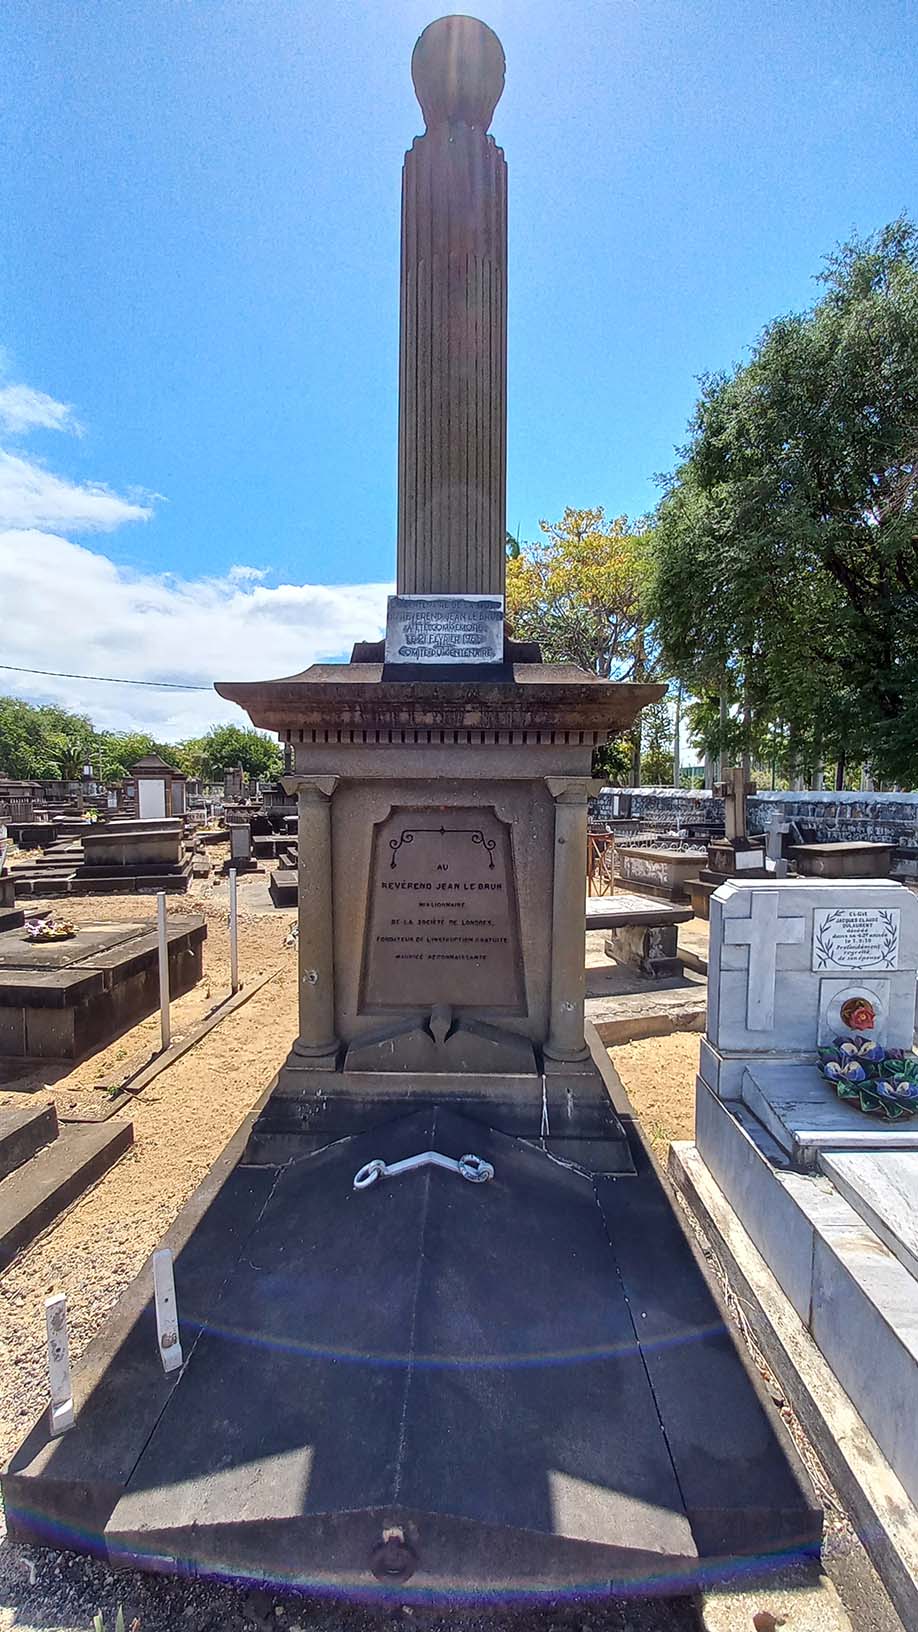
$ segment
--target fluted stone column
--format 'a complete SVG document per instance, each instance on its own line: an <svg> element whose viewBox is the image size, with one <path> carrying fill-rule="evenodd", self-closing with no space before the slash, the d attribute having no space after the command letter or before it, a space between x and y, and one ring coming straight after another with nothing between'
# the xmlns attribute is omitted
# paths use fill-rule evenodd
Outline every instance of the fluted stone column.
<svg viewBox="0 0 918 1632"><path fill-rule="evenodd" d="M339 778L332 776L304 776L295 774L281 778L285 791L298 795L298 1036L293 1045L293 1064L308 1070L334 1070L340 1042L335 1033L331 802Z"/></svg>
<svg viewBox="0 0 918 1632"><path fill-rule="evenodd" d="M580 778L551 777L544 779L555 803L555 817L551 965L551 990L549 1035L543 1049L547 1062L576 1063L590 1057L584 1039L585 970L585 914L588 782Z"/></svg>
<svg viewBox="0 0 918 1632"><path fill-rule="evenodd" d="M504 83L504 56L499 40L486 25L468 17L446 17L430 25L419 38L412 59L412 75L428 128L406 155L403 174L399 418L399 481L397 583L399 593L503 594L505 581L507 196L505 159L487 130Z"/></svg>

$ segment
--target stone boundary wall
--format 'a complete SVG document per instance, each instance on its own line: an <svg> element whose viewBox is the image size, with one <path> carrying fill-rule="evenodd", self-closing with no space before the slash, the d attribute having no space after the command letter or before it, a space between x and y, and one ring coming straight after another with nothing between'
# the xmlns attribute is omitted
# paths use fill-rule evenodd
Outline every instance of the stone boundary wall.
<svg viewBox="0 0 918 1632"><path fill-rule="evenodd" d="M748 799L749 832L766 833L773 820L794 823L798 829L804 829L809 842L865 841L918 844L918 793L890 793L818 791L808 790L797 792L762 791ZM660 823L660 831L674 831L692 821L724 825L724 801L707 791L652 787L633 789L606 787L590 803L590 823L598 828L627 816L647 825Z"/></svg>

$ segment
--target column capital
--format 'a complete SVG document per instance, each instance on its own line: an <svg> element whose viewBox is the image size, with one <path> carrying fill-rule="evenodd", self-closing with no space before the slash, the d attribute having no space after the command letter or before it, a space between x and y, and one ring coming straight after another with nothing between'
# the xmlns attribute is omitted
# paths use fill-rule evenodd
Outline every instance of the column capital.
<svg viewBox="0 0 918 1632"><path fill-rule="evenodd" d="M545 785L556 804L575 805L582 805L586 803L589 795L589 782L587 778L574 778L559 776L545 777Z"/></svg>
<svg viewBox="0 0 918 1632"><path fill-rule="evenodd" d="M281 784L288 794L303 795L307 797L331 799L340 779L334 776L312 776L299 773L291 773L280 778Z"/></svg>

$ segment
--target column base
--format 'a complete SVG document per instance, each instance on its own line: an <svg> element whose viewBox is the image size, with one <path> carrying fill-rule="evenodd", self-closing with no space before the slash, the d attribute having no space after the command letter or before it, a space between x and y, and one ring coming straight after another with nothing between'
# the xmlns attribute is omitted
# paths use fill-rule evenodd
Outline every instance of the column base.
<svg viewBox="0 0 918 1632"><path fill-rule="evenodd" d="M550 1044L543 1045L543 1058L545 1076L558 1075L588 1071L592 1064L592 1057L589 1049L585 1043L580 1050L552 1050Z"/></svg>
<svg viewBox="0 0 918 1632"><path fill-rule="evenodd" d="M337 1068L340 1051L340 1043L335 1037L322 1044L304 1044L298 1041L294 1042L282 1069L303 1072L334 1072Z"/></svg>

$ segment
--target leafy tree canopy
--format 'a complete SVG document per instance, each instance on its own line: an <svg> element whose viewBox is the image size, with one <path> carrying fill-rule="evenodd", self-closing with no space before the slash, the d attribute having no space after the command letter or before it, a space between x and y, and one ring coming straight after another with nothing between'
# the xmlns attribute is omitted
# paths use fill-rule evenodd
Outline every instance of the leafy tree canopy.
<svg viewBox="0 0 918 1632"><path fill-rule="evenodd" d="M233 725L220 725L212 728L200 741L200 756L204 776L221 776L228 768L240 765L247 775L264 779L278 776L283 768L283 754L278 742L253 729L243 729Z"/></svg>
<svg viewBox="0 0 918 1632"><path fill-rule="evenodd" d="M568 507L559 522L540 521L543 540L519 545L512 539L507 562L507 612L517 638L539 641L546 661L576 663L604 678L629 679L643 660L641 597L647 567L648 535L631 532L625 515L608 521L603 507L579 510Z"/></svg>
<svg viewBox="0 0 918 1632"><path fill-rule="evenodd" d="M231 726L216 726L202 738L171 745L142 732L96 731L88 717L54 707L33 705L15 697L0 697L0 774L23 779L79 780L84 765L90 763L103 782L123 780L134 763L150 753L159 753L164 760L189 776L221 777L226 767L240 764L248 775L264 778L280 774L284 763L280 745L256 730Z"/></svg>
<svg viewBox="0 0 918 1632"><path fill-rule="evenodd" d="M807 313L780 318L765 331L747 363L727 375L705 377L682 464L670 481L656 516L649 601L667 666L700 694L725 692L740 708L729 729L755 752L756 735L780 719L801 762L822 752L869 761L876 774L907 783L918 777L918 231L903 217L870 239L841 246L825 263L823 297Z"/></svg>

